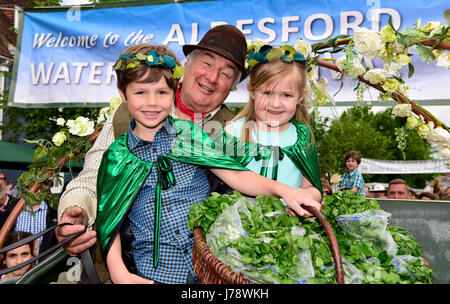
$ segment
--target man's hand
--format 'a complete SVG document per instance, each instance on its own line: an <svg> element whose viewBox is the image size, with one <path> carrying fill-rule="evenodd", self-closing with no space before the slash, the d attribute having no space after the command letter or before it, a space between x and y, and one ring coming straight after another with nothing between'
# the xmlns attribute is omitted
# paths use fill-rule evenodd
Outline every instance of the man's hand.
<svg viewBox="0 0 450 304"><path fill-rule="evenodd" d="M57 228L55 232L58 240L60 242L70 236L85 230L88 224L88 217L86 213L81 207L71 206L66 209L63 214L61 218L60 223L66 223L64 222L75 224L73 225L67 225ZM87 231L65 245L64 248L71 256L75 256L89 248L95 244L96 240L96 231Z"/></svg>

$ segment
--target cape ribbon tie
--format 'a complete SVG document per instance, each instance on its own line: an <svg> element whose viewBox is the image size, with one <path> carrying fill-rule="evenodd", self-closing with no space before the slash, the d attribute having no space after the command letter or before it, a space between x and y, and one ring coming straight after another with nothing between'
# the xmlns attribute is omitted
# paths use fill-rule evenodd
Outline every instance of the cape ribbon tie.
<svg viewBox="0 0 450 304"><path fill-rule="evenodd" d="M153 262L153 266L156 270L159 261L160 237L161 215L161 191L168 189L176 184L175 179L173 172L173 167L172 163L169 158L163 155L158 155L157 158L156 165L158 174L157 183L155 191L155 202L154 225L154 247Z"/></svg>
<svg viewBox="0 0 450 304"><path fill-rule="evenodd" d="M278 168L278 161L283 159L284 158L284 154L280 147L278 146L266 146L258 145L257 151L257 155L255 156L255 160L257 161L262 160L260 175L267 177L267 173L269 160L271 157L274 152L275 154L273 160L272 180L277 180Z"/></svg>

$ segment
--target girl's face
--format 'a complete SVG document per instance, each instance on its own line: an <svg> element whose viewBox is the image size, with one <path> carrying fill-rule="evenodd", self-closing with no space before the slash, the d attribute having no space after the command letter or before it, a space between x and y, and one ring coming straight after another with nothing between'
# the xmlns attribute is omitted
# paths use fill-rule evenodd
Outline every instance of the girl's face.
<svg viewBox="0 0 450 304"><path fill-rule="evenodd" d="M30 245L27 244L20 247L14 249L7 252L6 255L4 263L5 263L7 268L8 268L12 267L29 260L33 258ZM32 263L30 264L25 266L17 270L10 273L11 275L16 276L21 276L26 273L26 272L32 268Z"/></svg>
<svg viewBox="0 0 450 304"><path fill-rule="evenodd" d="M158 82L146 83L131 82L126 89L126 97L121 90L120 92L121 98L127 105L130 113L134 118L136 122L136 126L134 133L143 140L152 141L156 133L164 123L165 120L171 112L174 99L174 92L168 85L164 77L162 77Z"/></svg>
<svg viewBox="0 0 450 304"><path fill-rule="evenodd" d="M254 109L256 117L256 123L257 127L260 131L281 132L285 131L289 126L289 122L295 115L297 108L297 104L303 100L306 90L300 91L299 86L302 77L298 69L294 68L282 74L275 76L272 80L270 84L263 84L254 90L249 90L250 97L254 102Z"/></svg>

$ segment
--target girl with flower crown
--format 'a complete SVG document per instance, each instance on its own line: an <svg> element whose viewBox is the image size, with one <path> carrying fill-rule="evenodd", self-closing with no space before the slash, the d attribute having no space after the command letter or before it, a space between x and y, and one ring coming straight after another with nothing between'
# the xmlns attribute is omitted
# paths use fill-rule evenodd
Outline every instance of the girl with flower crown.
<svg viewBox="0 0 450 304"><path fill-rule="evenodd" d="M239 114L228 124L224 128L224 135L237 138L242 145L251 145L256 153L251 157L240 158L240 162L251 170L278 181L303 190L305 196L321 201L321 186L318 159L313 135L308 124L307 81L306 60L303 55L290 46L275 47L266 45L250 53L247 60L248 64L249 80L247 84L250 98L247 104Z"/></svg>
<svg viewBox="0 0 450 304"><path fill-rule="evenodd" d="M250 53L247 60L250 79L247 86L251 98L243 109L217 136L210 150L221 150L226 154L233 157L242 165L251 171L298 189L301 194L299 199L320 201L322 190L316 146L314 142L314 138L308 123L307 100L307 85L306 58L290 46L275 47L268 45L249 47ZM204 159L207 163L215 152L208 151L204 139L202 144L194 145L202 148L197 154L196 162L201 165ZM292 209L287 209L291 214L295 214ZM175 145L174 153L178 152Z"/></svg>
<svg viewBox="0 0 450 304"><path fill-rule="evenodd" d="M183 137L183 134L177 138L172 153L179 155L186 161L193 162L200 165L207 165L212 162L218 163L222 160L215 156L220 152L231 157L251 171L298 189L299 193L299 200L320 202L322 192L317 151L313 135L308 123L307 100L307 77L305 57L290 46L274 47L266 44L261 46L250 45L247 60L250 79L247 85L250 97L249 101L240 113L221 130L214 140L201 135ZM186 144L190 147L190 154L180 155L186 152ZM296 214L292 209L288 208L290 215Z"/></svg>

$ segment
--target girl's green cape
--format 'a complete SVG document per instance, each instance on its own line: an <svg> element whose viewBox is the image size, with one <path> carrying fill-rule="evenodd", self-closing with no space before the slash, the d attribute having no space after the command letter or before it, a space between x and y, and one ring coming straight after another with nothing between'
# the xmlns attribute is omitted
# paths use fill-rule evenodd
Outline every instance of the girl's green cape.
<svg viewBox="0 0 450 304"><path fill-rule="evenodd" d="M245 167L254 157L257 161L262 159L262 166L260 174L267 177L267 169L269 165L268 161L273 153L281 159L287 156L310 182L322 193L322 190L317 149L310 129L303 123L292 119L291 122L295 127L297 132L297 139L296 143L290 146L282 148L277 146L267 146L246 142L242 142L236 137L229 134L222 129L215 137L215 140L205 132L197 125L189 121L179 121L186 126L179 128L180 131L175 140L171 153L178 158L178 160L200 165L211 166L218 166L226 168L227 162L233 159ZM274 165L271 178L277 180L278 163Z"/></svg>

